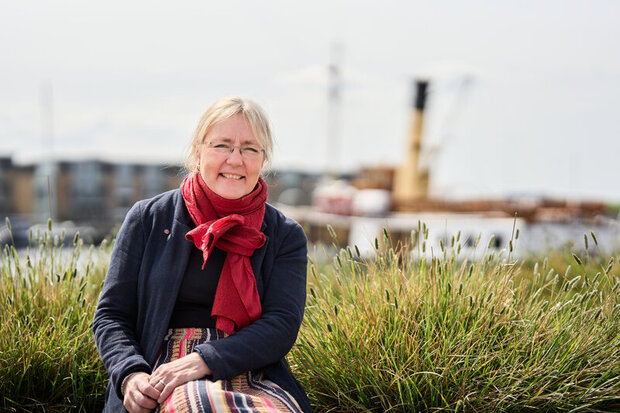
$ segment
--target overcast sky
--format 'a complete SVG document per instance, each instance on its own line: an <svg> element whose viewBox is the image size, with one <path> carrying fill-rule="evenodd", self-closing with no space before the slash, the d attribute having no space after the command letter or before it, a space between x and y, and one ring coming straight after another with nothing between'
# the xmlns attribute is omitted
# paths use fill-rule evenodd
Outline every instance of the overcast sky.
<svg viewBox="0 0 620 413"><path fill-rule="evenodd" d="M433 193L444 196L546 196L620 201L620 54L616 44L620 36L620 1L565 1L322 1L121 1L91 2L85 1L2 1L0 11L0 151L24 163L50 150L63 156L86 156L113 159L180 161L200 115L219 96L235 94L251 97L265 107L272 121L277 143L274 166L321 170L328 164L327 134L327 69L334 44L341 44L342 89L339 169L350 169L365 165L395 165L402 161L410 126L409 114L413 79L426 76L431 82L426 121L425 138ZM52 143L43 139L51 131Z"/></svg>

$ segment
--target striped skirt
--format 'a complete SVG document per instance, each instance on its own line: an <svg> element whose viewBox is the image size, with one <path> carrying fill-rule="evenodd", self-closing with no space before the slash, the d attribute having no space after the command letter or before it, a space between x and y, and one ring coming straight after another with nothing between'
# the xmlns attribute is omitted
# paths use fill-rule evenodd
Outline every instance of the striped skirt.
<svg viewBox="0 0 620 413"><path fill-rule="evenodd" d="M284 412L301 413L299 406L292 396L272 382L263 378L261 374L255 374L248 372L233 378L214 381L205 378L189 382L176 388L166 401L162 403L156 411L169 413L176 412L206 412L221 413L236 412L269 413ZM178 328L169 330L163 341L161 353L155 364L155 368L162 364L175 360L193 352L195 346L206 342L223 338L225 334L218 330L206 328Z"/></svg>

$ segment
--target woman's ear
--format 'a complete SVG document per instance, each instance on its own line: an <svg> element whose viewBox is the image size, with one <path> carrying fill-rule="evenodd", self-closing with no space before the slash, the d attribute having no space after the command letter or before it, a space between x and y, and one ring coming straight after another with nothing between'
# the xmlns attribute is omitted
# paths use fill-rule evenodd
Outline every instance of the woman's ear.
<svg viewBox="0 0 620 413"><path fill-rule="evenodd" d="M195 167L195 172L199 172L200 168L200 152L199 147L200 149L201 145L196 146L196 147L194 151Z"/></svg>

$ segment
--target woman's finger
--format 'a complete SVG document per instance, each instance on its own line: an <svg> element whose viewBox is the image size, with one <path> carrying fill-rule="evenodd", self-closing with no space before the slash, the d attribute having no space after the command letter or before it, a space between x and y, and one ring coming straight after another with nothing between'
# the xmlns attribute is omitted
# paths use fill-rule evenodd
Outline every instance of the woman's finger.
<svg viewBox="0 0 620 413"><path fill-rule="evenodd" d="M142 394L154 400L158 399L164 386L159 385L153 386L150 384L150 380L138 383L138 388Z"/></svg>
<svg viewBox="0 0 620 413"><path fill-rule="evenodd" d="M126 408L129 413L149 413L152 409L143 408L139 406L134 402L130 403L124 403L124 407Z"/></svg>
<svg viewBox="0 0 620 413"><path fill-rule="evenodd" d="M184 381L183 383L175 384L174 383L166 384L165 388L162 391L158 399L157 398L157 402L161 404L162 403L169 397L177 386L178 385L184 385Z"/></svg>
<svg viewBox="0 0 620 413"><path fill-rule="evenodd" d="M162 391L166 386L166 381L162 378L154 376L153 375L149 381L150 386L160 391Z"/></svg>
<svg viewBox="0 0 620 413"><path fill-rule="evenodd" d="M157 379L157 383L155 383L155 388L160 391L160 394L158 395L157 402L161 404L169 397L177 386L181 386L187 382L188 378L176 371L173 377L169 379Z"/></svg>
<svg viewBox="0 0 620 413"><path fill-rule="evenodd" d="M131 413L136 413L149 412L153 409L158 405L156 401L144 395L136 389L134 389L126 394L123 404L126 409Z"/></svg>
<svg viewBox="0 0 620 413"><path fill-rule="evenodd" d="M158 404L155 399L153 399L137 391L135 395L134 393L134 399L139 406L143 408L150 409L154 409Z"/></svg>
<svg viewBox="0 0 620 413"><path fill-rule="evenodd" d="M149 380L150 385L162 392L157 399L159 403L164 402L170 395L176 387L184 384L189 381L202 378L212 373L198 353L193 353L186 356L168 363L162 364L154 371Z"/></svg>
<svg viewBox="0 0 620 413"><path fill-rule="evenodd" d="M150 386L158 392L155 398L160 404L167 399L167 398L172 392L177 385L182 383L177 384L176 380L172 379L168 379L164 378L166 373L164 369L159 369L151 375L149 382Z"/></svg>
<svg viewBox="0 0 620 413"><path fill-rule="evenodd" d="M149 411L158 406L156 401L159 396L159 391L151 387L149 383L149 376L145 373L137 373L129 379L125 392L125 396L122 404L131 412L136 412Z"/></svg>

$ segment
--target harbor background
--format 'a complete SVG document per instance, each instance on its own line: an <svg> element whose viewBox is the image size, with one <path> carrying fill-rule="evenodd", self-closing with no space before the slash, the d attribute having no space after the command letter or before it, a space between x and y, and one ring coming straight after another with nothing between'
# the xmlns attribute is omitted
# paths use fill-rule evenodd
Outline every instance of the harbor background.
<svg viewBox="0 0 620 413"><path fill-rule="evenodd" d="M426 79L430 84L424 122L421 164L429 173L428 195L434 199L469 202L479 200L540 203L549 199L557 203L604 203L604 220L617 218L620 134L617 112L620 102L620 56L614 52L613 41L620 33L614 17L620 14L620 5L613 2L481 2L383 2L380 7L367 2L319 1L309 4L228 2L221 4L190 1L173 7L163 2L109 2L96 8L76 1L47 2L35 1L3 5L0 20L4 64L0 66L0 212L16 220L26 214L25 227L44 222L50 214L57 221L71 220L94 226L102 235L115 225L134 201L179 185L184 153L200 115L219 96L235 94L251 97L265 107L271 119L277 143L271 177L271 202L286 189L297 188L293 204L312 203L310 195L324 174L351 178L366 168L397 168L406 161L415 81Z"/></svg>

